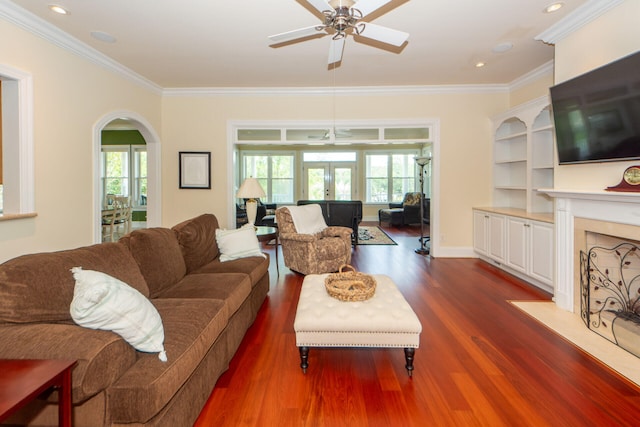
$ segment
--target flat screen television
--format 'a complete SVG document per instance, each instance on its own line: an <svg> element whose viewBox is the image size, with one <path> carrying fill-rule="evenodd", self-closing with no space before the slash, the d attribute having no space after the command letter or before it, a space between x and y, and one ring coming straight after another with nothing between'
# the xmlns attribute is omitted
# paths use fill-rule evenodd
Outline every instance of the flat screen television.
<svg viewBox="0 0 640 427"><path fill-rule="evenodd" d="M550 88L559 164L632 160L640 158L640 51L630 55Z"/></svg>

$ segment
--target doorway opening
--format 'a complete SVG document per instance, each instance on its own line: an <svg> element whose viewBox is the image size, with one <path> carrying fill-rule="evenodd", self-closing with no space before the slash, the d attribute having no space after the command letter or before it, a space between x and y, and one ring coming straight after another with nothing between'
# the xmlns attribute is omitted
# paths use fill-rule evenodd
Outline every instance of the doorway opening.
<svg viewBox="0 0 640 427"><path fill-rule="evenodd" d="M114 201L119 200L118 204L127 202L129 210L128 215L130 223L117 231L118 236L134 228L155 227L161 225L160 164L160 139L147 121L133 112L116 112L104 117L94 128L94 215L95 221L94 240L101 243L107 235L107 240L114 239L113 227L105 227L104 214L115 213L108 210L115 208Z"/></svg>

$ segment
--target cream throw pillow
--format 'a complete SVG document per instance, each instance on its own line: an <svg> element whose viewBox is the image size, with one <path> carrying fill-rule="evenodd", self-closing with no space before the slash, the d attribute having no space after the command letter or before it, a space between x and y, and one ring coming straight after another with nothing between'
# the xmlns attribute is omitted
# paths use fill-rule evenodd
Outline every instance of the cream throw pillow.
<svg viewBox="0 0 640 427"><path fill-rule="evenodd" d="M161 318L157 310L146 297L129 285L113 277L101 272L74 267L71 271L76 281L74 291L74 295L70 308L72 319L79 325L87 328L113 331L119 335L137 350L144 352L159 352L158 358L165 363L167 358L164 348L164 331Z"/></svg>
<svg viewBox="0 0 640 427"><path fill-rule="evenodd" d="M255 230L252 224L247 224L238 229L227 230L225 229L216 229L216 239L220 255L220 261L224 262L246 257L259 256L266 258L266 255L261 251Z"/></svg>

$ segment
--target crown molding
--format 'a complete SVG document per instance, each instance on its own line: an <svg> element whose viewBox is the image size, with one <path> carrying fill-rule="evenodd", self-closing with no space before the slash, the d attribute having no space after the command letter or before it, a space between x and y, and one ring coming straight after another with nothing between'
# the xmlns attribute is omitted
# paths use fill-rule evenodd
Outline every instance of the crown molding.
<svg viewBox="0 0 640 427"><path fill-rule="evenodd" d="M518 78L514 80L508 85L510 91L516 90L534 82L539 79L549 75L553 76L554 70L554 60L551 60L535 69Z"/></svg>
<svg viewBox="0 0 640 427"><path fill-rule="evenodd" d="M555 44L582 27L624 2L624 0L590 0L562 19L548 29L536 36L534 40L539 40L549 44Z"/></svg>
<svg viewBox="0 0 640 427"><path fill-rule="evenodd" d="M156 84L107 56L99 52L85 43L73 37L42 19L9 1L5 0L0 0L0 18L9 22L31 33L44 39L61 48L71 52L104 68L124 77L133 82L160 95L162 94L162 88Z"/></svg>
<svg viewBox="0 0 640 427"><path fill-rule="evenodd" d="M342 96L400 95L443 94L495 93L505 93L509 92L509 86L504 84L488 84L486 85L439 85L417 86L373 86L351 87L292 87L214 88L168 88L163 90L163 96L172 97L204 97L227 96Z"/></svg>

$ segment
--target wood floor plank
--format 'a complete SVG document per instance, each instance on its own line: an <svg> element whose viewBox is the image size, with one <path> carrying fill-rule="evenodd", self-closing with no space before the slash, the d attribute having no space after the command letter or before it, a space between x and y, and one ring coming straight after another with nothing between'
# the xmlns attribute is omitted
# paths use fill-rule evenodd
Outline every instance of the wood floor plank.
<svg viewBox="0 0 640 427"><path fill-rule="evenodd" d="M352 263L359 271L391 276L424 325L411 379L405 374L403 349L310 349L308 373L302 374L293 326L303 276L287 270L280 255L280 274L276 274L274 246L263 246L271 256L271 290L255 322L247 333L227 372L221 377L195 426L303 426L324 427L445 426L636 426L640 417L640 388L624 378L513 306L509 300L549 301L551 296L477 259L435 259L416 254L418 227L384 228L398 246L361 246L354 250Z"/></svg>

